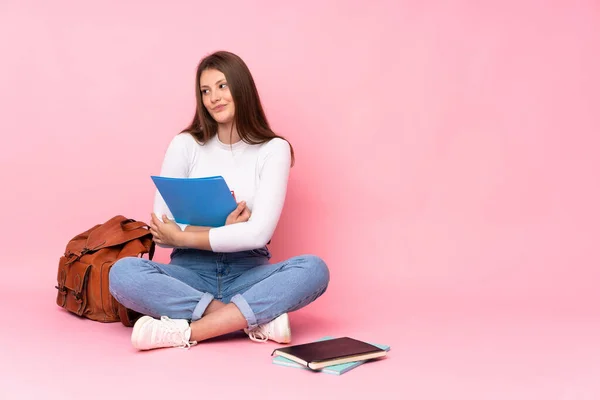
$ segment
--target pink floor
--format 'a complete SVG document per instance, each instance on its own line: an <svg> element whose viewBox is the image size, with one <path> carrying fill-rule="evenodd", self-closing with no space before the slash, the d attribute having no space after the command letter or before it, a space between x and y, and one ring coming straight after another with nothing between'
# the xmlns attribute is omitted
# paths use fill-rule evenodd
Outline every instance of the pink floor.
<svg viewBox="0 0 600 400"><path fill-rule="evenodd" d="M445 298L424 302L416 295L395 296L393 285L386 296L370 297L354 305L349 293L332 291L313 305L291 315L295 343L313 340L325 335L347 335L370 341L390 344L392 348L387 359L364 365L341 376L318 374L271 364L270 352L278 345L253 343L242 334L205 343L188 350L168 349L137 353L129 346L129 329L117 324L103 324L75 318L55 306L52 272L44 276L24 278L22 282L0 283L0 308L3 322L0 331L0 399L134 399L196 398L227 399L340 399L355 395L374 398L413 399L600 399L600 322L591 313L515 307L505 305L486 310L489 300Z"/></svg>

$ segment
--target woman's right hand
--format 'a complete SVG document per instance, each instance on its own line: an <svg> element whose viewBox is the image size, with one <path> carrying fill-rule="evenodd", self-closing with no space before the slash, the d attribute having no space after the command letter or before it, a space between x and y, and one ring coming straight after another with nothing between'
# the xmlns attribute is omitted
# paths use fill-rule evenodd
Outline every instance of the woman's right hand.
<svg viewBox="0 0 600 400"><path fill-rule="evenodd" d="M251 213L246 204L244 200L238 203L238 204L235 210L232 211L227 218L225 225L229 225L234 223L245 222L249 220Z"/></svg>

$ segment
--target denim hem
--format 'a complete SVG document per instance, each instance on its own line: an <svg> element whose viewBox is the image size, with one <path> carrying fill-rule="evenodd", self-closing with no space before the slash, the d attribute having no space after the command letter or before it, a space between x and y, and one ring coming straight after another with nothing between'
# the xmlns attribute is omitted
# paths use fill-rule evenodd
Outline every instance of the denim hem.
<svg viewBox="0 0 600 400"><path fill-rule="evenodd" d="M213 294L208 293L204 293L201 299L196 306L193 311L191 320L194 321L199 320L202 316L210 303L214 298Z"/></svg>
<svg viewBox="0 0 600 400"><path fill-rule="evenodd" d="M248 323L248 329L251 330L255 329L258 326L255 314L254 313L245 298L240 294L235 294L231 299L231 303L234 303L238 308Z"/></svg>

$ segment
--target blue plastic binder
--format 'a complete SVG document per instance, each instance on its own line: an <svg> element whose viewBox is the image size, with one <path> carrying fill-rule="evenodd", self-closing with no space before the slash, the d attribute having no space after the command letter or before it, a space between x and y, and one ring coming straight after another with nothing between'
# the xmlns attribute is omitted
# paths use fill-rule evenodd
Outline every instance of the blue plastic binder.
<svg viewBox="0 0 600 400"><path fill-rule="evenodd" d="M226 217L236 208L237 204L228 186L222 176L217 176L201 178L175 178L156 176L150 176L173 216L176 222L190 225L216 227L225 225Z"/></svg>

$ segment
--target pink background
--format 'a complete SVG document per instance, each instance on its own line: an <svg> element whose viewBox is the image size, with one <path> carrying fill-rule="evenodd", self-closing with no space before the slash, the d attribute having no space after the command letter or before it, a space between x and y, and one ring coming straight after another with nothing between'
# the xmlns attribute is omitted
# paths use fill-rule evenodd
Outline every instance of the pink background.
<svg viewBox="0 0 600 400"><path fill-rule="evenodd" d="M326 1L130 2L32 1L3 0L0 4L0 174L2 197L0 311L5 315L0 338L0 394L9 399L57 396L65 389L65 368L80 381L87 375L77 369L95 357L99 370L115 371L114 382L128 382L122 375L131 372L136 379L163 376L165 384L136 392L169 393L184 382L198 382L199 389L226 397L226 387L234 397L271 393L306 399L309 385L319 385L325 396L362 392L411 398L537 398L584 399L600 397L599 320L600 158L600 7L596 1L423 2L417 1ZM75 320L54 306L56 266L70 237L117 214L148 221L154 188L148 175L158 173L168 141L192 118L194 69L201 57L220 48L238 53L251 68L272 126L294 144L296 156L285 210L271 248L275 261L301 253L315 253L327 260L333 276L329 291L314 304L292 315L296 343L330 335L348 335L393 346L388 359L359 368L341 377L318 375L271 365L269 355L275 344L256 346L243 337L202 345L190 351L132 352L126 328Z"/></svg>

